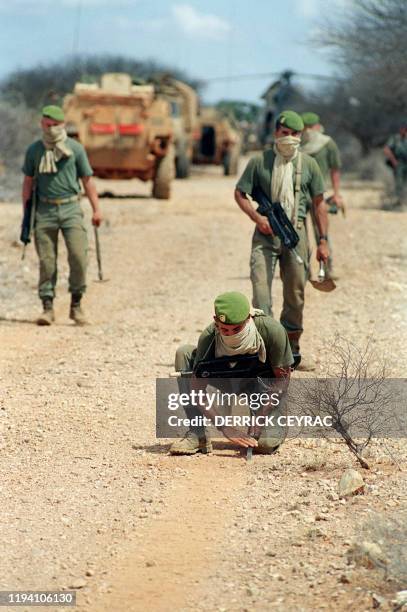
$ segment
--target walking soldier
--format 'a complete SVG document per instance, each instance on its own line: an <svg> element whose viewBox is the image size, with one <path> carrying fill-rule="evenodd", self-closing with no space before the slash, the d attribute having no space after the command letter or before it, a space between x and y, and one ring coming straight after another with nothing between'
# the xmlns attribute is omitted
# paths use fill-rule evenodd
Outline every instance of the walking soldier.
<svg viewBox="0 0 407 612"><path fill-rule="evenodd" d="M303 329L304 289L308 277L309 253L305 222L308 206L312 204L319 231L320 238L317 250L317 259L326 263L328 258L327 233L328 224L326 208L323 199L323 179L317 163L314 158L298 151L304 126L301 116L288 109L279 115L276 126L274 147L251 159L236 186L235 199L239 206L256 225L253 237L250 263L253 292L253 305L268 314L272 315L272 303L271 290L273 277L277 261L280 265L280 272L283 285L283 307L280 318L282 325L286 328L294 356L300 354L300 339ZM257 212L248 198L256 187L260 187L270 197L272 202L280 202L299 235L299 241L296 250L302 261L300 264L294 252L283 245L278 237L273 235L268 219ZM309 358L308 363L302 359L300 369L314 369L314 365Z"/></svg>
<svg viewBox="0 0 407 612"><path fill-rule="evenodd" d="M27 150L23 167L24 178L23 185L23 204L24 208L34 192L35 209L34 214L34 235L36 248L39 259L39 296L43 304L43 312L36 322L40 325L50 325L54 320L53 303L57 278L57 251L59 230L63 235L68 252L69 274L69 290L71 295L70 318L80 325L86 324L86 319L81 308L81 300L86 288L87 251L88 247L87 234L79 201L80 193L80 179L93 210L92 224L98 227L102 219L96 189L92 177L93 173L83 146L75 140L68 137L65 130L63 109L57 106L51 105L43 108L41 124L42 130L42 139L33 143Z"/></svg>
<svg viewBox="0 0 407 612"><path fill-rule="evenodd" d="M307 112L302 114L302 118L304 123L304 131L302 137L301 151L313 157L317 162L320 169L326 186L329 179L332 185L333 195L327 200L328 208L328 212L336 214L339 208L344 211L343 199L340 194L340 176L341 160L339 150L334 140L323 132L323 128L320 122L319 116L313 112ZM328 267L329 277L334 278L332 255L332 246L330 238L328 237L329 252ZM319 244L319 231L314 216L311 210L311 215L316 243Z"/></svg>
<svg viewBox="0 0 407 612"><path fill-rule="evenodd" d="M384 148L384 153L393 171L395 182L395 188L398 206L403 204L403 200L406 196L407 184L407 123L405 122L400 126L399 133L394 135L389 138Z"/></svg>

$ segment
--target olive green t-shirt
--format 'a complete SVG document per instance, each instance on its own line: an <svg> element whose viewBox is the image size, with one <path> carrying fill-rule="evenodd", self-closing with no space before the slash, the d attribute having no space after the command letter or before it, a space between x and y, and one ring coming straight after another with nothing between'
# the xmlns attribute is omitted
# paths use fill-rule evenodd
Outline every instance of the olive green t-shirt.
<svg viewBox="0 0 407 612"><path fill-rule="evenodd" d="M88 160L85 150L81 144L74 139L68 137L66 143L73 153L71 157L64 157L56 163L57 169L57 173L40 173L37 177L37 193L39 197L51 199L66 198L74 196L80 193L81 189L78 179L87 176L92 176L93 172ZM27 176L34 177L42 156L45 150L42 140L38 140L28 147L22 169L23 173Z"/></svg>
<svg viewBox="0 0 407 612"><path fill-rule="evenodd" d="M271 199L271 182L272 172L275 156L273 150L269 149L260 154L255 156L250 159L245 169L236 186L238 190L251 196L253 189L257 186L261 187L266 195ZM324 184L321 172L316 161L307 154L301 153L302 157L302 165L300 195L299 201L298 214L298 219L306 219L307 208L311 203L313 198L324 193ZM295 189L295 173L297 165L298 157L293 160L293 186Z"/></svg>
<svg viewBox="0 0 407 612"><path fill-rule="evenodd" d="M254 320L256 327L264 341L267 355L266 360L271 367L276 367L287 368L294 362L287 334L285 328L277 321L270 316L262 315L254 315ZM194 367L203 359L215 359L215 324L211 323L202 333L199 339L194 362Z"/></svg>
<svg viewBox="0 0 407 612"><path fill-rule="evenodd" d="M390 148L394 155L397 160L407 164L407 137L402 138L400 134L395 134L389 138L386 144Z"/></svg>
<svg viewBox="0 0 407 612"><path fill-rule="evenodd" d="M340 169L341 165L341 162L339 150L335 142L331 139L324 145L320 151L312 156L317 162L322 174L325 181L329 178L330 172L332 170Z"/></svg>

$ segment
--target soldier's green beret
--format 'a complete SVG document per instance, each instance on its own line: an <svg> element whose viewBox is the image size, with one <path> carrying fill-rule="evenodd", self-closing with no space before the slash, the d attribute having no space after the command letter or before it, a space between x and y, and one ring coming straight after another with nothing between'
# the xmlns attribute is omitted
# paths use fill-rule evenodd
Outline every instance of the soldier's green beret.
<svg viewBox="0 0 407 612"><path fill-rule="evenodd" d="M320 116L313 112L306 112L301 114L303 121L304 125L307 127L311 127L320 123Z"/></svg>
<svg viewBox="0 0 407 612"><path fill-rule="evenodd" d="M304 124L302 119L300 115L294 111L290 110L285 110L277 117L277 122L282 125L296 131L302 131L304 128Z"/></svg>
<svg viewBox="0 0 407 612"><path fill-rule="evenodd" d="M238 292L226 292L217 297L214 304L216 317L223 323L233 325L243 322L248 318L250 311L250 305L246 296Z"/></svg>
<svg viewBox="0 0 407 612"><path fill-rule="evenodd" d="M63 122L64 120L64 112L62 108L58 106L54 105L48 105L42 108L42 116L53 119L56 121L60 121Z"/></svg>

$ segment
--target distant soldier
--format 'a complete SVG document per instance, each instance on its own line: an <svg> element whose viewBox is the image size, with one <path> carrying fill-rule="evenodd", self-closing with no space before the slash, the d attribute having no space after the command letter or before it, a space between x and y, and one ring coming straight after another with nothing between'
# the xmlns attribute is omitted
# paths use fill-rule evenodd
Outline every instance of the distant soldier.
<svg viewBox="0 0 407 612"><path fill-rule="evenodd" d="M258 368L262 372L262 377L268 379L284 379L288 382L293 358L286 331L283 326L272 318L259 311L250 313L250 305L246 296L238 292L226 292L216 298L214 304L214 321L202 332L196 347L192 345L184 345L178 348L175 358L175 369L179 372L192 371L192 378L179 380L179 384L186 383L180 392L190 393L191 389L206 388L205 378L197 378L196 373L200 363L227 357L250 356L257 358ZM257 440L251 436L251 432L245 433L231 426L221 427L222 434L237 445L245 448L256 447L257 452L268 454L273 453L281 443L281 428L263 428ZM194 454L198 452L211 452L212 446L205 427L199 426L191 426L183 438L174 442L170 449L170 454ZM206 409L202 411L193 405L184 406L188 419L192 420L203 413L213 421L217 413ZM227 379L218 382L223 391L229 391ZM271 409L266 407L264 414L268 414ZM241 378L238 385L245 381ZM255 373L250 378L256 378Z"/></svg>
<svg viewBox="0 0 407 612"><path fill-rule="evenodd" d="M341 160L339 150L334 140L329 136L325 134L318 115L313 112L305 112L302 116L305 128L302 137L301 151L310 155L316 160L321 170L326 187L330 179L332 187L333 194L327 203L328 207L328 212L336 213L338 209L344 211L344 205L342 197L340 194L340 176ZM331 278L335 277L333 270L332 249L332 243L328 236L328 241L330 253L327 270ZM316 243L319 244L319 234L317 225L312 214L313 225Z"/></svg>
<svg viewBox="0 0 407 612"><path fill-rule="evenodd" d="M23 167L24 178L23 185L23 204L24 208L31 195L34 187L36 191L36 206L34 232L36 249L39 257L39 296L43 304L43 312L37 321L38 325L51 325L54 320L53 303L57 278L57 252L59 229L62 232L68 252L69 274L69 290L71 294L70 318L80 325L86 324L86 319L81 307L81 299L86 289L87 252L88 248L87 233L83 219L83 213L79 202L80 194L80 178L93 210L92 222L96 227L101 223L102 217L95 185L91 177L93 173L83 146L75 140L66 136L63 108L52 105L43 107L41 124L42 130L42 139L33 143L27 150Z"/></svg>
<svg viewBox="0 0 407 612"><path fill-rule="evenodd" d="M302 132L304 128L303 120L296 112L288 110L283 112L278 116L274 137L274 147L251 159L236 186L235 199L239 206L257 226L253 235L250 265L253 290L253 305L268 314L272 315L272 302L271 289L275 268L278 260L283 287L283 308L279 319L287 331L293 353L300 355L300 339L303 329L304 290L308 274L309 250L305 222L308 207L312 205L319 232L319 244L317 250L317 259L326 262L328 258L327 234L328 222L326 209L323 199L324 184L321 172L316 161L307 154L299 153ZM303 262L299 263L294 253L286 247L281 245L280 239L273 235L268 219L257 212L249 199L255 187L259 187L271 198L272 202L280 202L288 216L292 221L300 239L296 249ZM309 357L302 361L299 369L315 370L315 365Z"/></svg>
<svg viewBox="0 0 407 612"><path fill-rule="evenodd" d="M384 148L384 153L388 161L392 168L394 174L396 195L399 205L402 205L406 197L407 183L407 122L403 122L399 129L399 133L390 137Z"/></svg>

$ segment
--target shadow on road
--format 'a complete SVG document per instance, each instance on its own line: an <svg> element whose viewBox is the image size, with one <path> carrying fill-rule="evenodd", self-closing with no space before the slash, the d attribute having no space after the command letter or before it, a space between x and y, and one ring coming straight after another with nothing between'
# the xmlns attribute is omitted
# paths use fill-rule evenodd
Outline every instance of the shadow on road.
<svg viewBox="0 0 407 612"><path fill-rule="evenodd" d="M112 199L153 199L151 195L141 194L115 194L109 191L105 191L98 194L99 198Z"/></svg>
<svg viewBox="0 0 407 612"><path fill-rule="evenodd" d="M241 450L226 441L219 440L217 441L212 441L214 451L211 455L225 457L242 459L246 454L246 449ZM169 453L171 443L157 443L152 445L134 444L132 446L133 450L142 450L148 453L153 454L172 456ZM196 456L194 455L184 455L186 457ZM174 457L181 457L182 455L174 455ZM219 451L228 451L227 455L223 452ZM199 453L195 454L199 456Z"/></svg>
<svg viewBox="0 0 407 612"><path fill-rule="evenodd" d="M0 316L0 322L13 323L21 323L25 324L36 325L36 321L34 320L25 319L21 318L22 319L16 318L6 317Z"/></svg>

